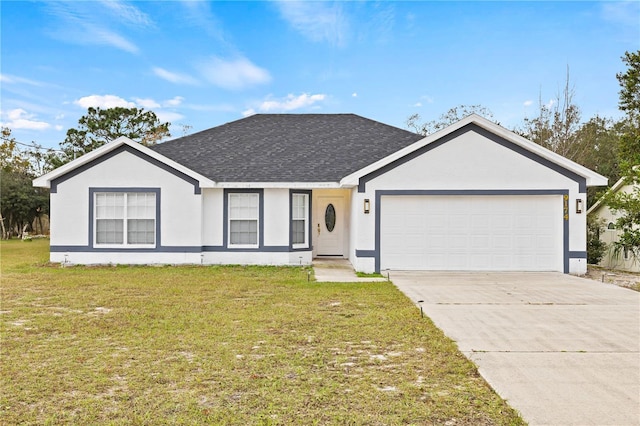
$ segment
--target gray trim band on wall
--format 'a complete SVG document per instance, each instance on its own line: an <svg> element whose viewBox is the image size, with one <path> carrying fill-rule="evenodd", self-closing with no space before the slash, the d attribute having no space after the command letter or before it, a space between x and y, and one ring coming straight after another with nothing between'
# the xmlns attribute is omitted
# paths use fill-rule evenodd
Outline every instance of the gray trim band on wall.
<svg viewBox="0 0 640 426"><path fill-rule="evenodd" d="M469 131L473 131L490 140L523 156L557 172L578 183L580 193L586 192L586 178L583 177L549 160L495 134L481 127L474 123L471 123L459 129L392 162L360 178L358 186L358 192L362 193L366 191L366 183L371 180L403 164L420 156L425 153L438 147L451 140L456 138Z"/></svg>
<svg viewBox="0 0 640 426"><path fill-rule="evenodd" d="M555 195L568 196L569 191L562 189L553 189L549 190L375 190L375 246L374 252L375 262L375 272L380 273L381 263L381 239L380 235L381 225L381 198L384 196L395 196L412 195L423 196L427 195L437 196L446 195L461 196L476 195L480 196L495 195L505 196L512 195L524 196L527 195ZM563 246L562 250L563 258L563 273L569 273L569 260L570 256L569 247L569 220L562 218L563 224Z"/></svg>
<svg viewBox="0 0 640 426"><path fill-rule="evenodd" d="M570 251L569 254L569 258L574 259L586 259L587 257L587 251Z"/></svg>
<svg viewBox="0 0 640 426"><path fill-rule="evenodd" d="M127 152L164 170L193 185L194 187L194 194L201 194L201 189L199 185L199 181L176 169L162 162L127 145L123 145L71 171L51 181L50 189L50 193L57 193L57 186L61 183L97 165L121 153Z"/></svg>
<svg viewBox="0 0 640 426"><path fill-rule="evenodd" d="M261 249L231 249L220 246L159 246L155 248L94 248L87 246L63 245L54 245L50 247L50 252L73 252L78 253L85 252L89 253L94 252L133 253L194 253L217 252L249 252L253 253L258 252L267 252L271 253L278 252L288 252L311 251L311 249L303 249L292 250L287 246L266 246Z"/></svg>

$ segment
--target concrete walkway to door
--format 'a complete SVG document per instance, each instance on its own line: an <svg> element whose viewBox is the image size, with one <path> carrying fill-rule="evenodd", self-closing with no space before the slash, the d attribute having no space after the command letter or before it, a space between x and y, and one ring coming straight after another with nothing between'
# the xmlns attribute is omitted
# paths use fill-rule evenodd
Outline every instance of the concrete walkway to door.
<svg viewBox="0 0 640 426"><path fill-rule="evenodd" d="M413 301L423 300L423 310L447 336L456 341L460 350L478 366L480 373L496 391L532 425L640 425L640 293L608 284L557 273L489 273L409 272L391 271L391 281Z"/></svg>

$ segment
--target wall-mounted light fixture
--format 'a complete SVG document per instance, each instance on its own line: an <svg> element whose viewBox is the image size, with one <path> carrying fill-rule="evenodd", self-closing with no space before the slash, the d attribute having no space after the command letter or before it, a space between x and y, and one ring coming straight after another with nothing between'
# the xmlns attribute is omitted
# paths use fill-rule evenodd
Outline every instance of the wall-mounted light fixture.
<svg viewBox="0 0 640 426"><path fill-rule="evenodd" d="M581 199L576 199L576 213L582 213L583 209L583 200Z"/></svg>
<svg viewBox="0 0 640 426"><path fill-rule="evenodd" d="M370 212L370 200L368 199L364 199L364 212L365 214L369 214Z"/></svg>

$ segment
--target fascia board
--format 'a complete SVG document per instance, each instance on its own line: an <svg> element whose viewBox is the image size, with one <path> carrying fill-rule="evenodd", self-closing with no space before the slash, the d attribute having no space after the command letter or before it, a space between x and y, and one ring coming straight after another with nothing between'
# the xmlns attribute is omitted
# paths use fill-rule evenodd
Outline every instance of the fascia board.
<svg viewBox="0 0 640 426"><path fill-rule="evenodd" d="M493 133L520 146L525 149L551 161L585 178L587 186L602 186L607 185L609 179L585 167L556 153L521 136L477 115L475 123L480 126Z"/></svg>
<svg viewBox="0 0 640 426"><path fill-rule="evenodd" d="M404 148L345 177L340 181L341 185L353 185L357 186L360 178L415 151L434 142L468 124L473 123L475 118L487 121L478 115L473 114L445 128L426 136L423 138Z"/></svg>
<svg viewBox="0 0 640 426"><path fill-rule="evenodd" d="M473 123L525 149L551 161L585 178L588 186L605 186L609 179L595 172L518 135L476 114L472 114L446 128L432 134L384 158L345 177L340 181L342 185L357 185L360 178L398 159L434 142L451 133L469 124Z"/></svg>
<svg viewBox="0 0 640 426"><path fill-rule="evenodd" d="M109 152L125 143L128 138L124 137L120 137L113 141L108 143L65 164L33 180L33 186L50 188L51 181L85 164L90 162L104 154Z"/></svg>
<svg viewBox="0 0 640 426"><path fill-rule="evenodd" d="M282 189L335 189L344 188L337 182L217 182L214 187L216 188L249 189L259 188Z"/></svg>
<svg viewBox="0 0 640 426"><path fill-rule="evenodd" d="M215 182L208 178L142 145L122 136L56 169L33 180L33 186L38 187L50 188L51 181L72 171L77 168L82 166L106 154L123 145L126 145L147 155L199 181L200 187L215 187Z"/></svg>

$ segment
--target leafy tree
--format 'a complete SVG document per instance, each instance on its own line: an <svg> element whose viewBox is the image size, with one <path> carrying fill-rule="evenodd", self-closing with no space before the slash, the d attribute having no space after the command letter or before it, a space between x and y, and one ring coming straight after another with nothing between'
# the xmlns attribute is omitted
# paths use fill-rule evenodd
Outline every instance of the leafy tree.
<svg viewBox="0 0 640 426"><path fill-rule="evenodd" d="M20 149L19 151L15 138L11 138L11 129L4 127L2 127L0 131L1 135L0 152L0 167L3 172L16 172L27 173L31 171L31 164L29 160Z"/></svg>
<svg viewBox="0 0 640 426"><path fill-rule="evenodd" d="M426 135L436 132L474 113L491 120L493 119L493 115L490 110L480 105L473 105L469 106L465 105L461 105L450 109L439 117L439 119L421 123L421 118L419 114L414 114L409 117L406 122L407 128L408 128L419 134Z"/></svg>
<svg viewBox="0 0 640 426"><path fill-rule="evenodd" d="M623 123L618 152L620 167L627 184L637 184L631 193L608 193L606 200L609 207L620 215L616 222L616 226L621 232L617 241L613 243L614 253L619 256L621 252L629 253L636 260L640 259L640 51L631 53L626 51L622 59L628 68L624 73L618 73L616 76L621 86L619 108L626 113L626 118Z"/></svg>
<svg viewBox="0 0 640 426"><path fill-rule="evenodd" d="M31 152L18 149L16 140L11 137L11 130L7 128L2 128L2 141L0 145L0 225L3 239L9 238L12 234L20 235L33 224L35 219L49 212L49 198L48 191L41 188L33 188L32 179L37 174L31 159Z"/></svg>
<svg viewBox="0 0 640 426"><path fill-rule="evenodd" d="M624 73L619 73L616 75L621 87L619 94L620 98L619 103L619 109L627 114L623 126L623 130L619 146L620 165L623 171L628 173L635 166L640 164L640 50L635 52L625 52L622 60L628 67Z"/></svg>
<svg viewBox="0 0 640 426"><path fill-rule="evenodd" d="M587 262L590 264L598 264L601 260L607 248L607 244L600 240L601 233L605 231L605 220L601 219L596 216L587 216Z"/></svg>
<svg viewBox="0 0 640 426"><path fill-rule="evenodd" d="M584 166L601 174L609 179L610 184L616 183L621 176L618 157L618 144L621 131L619 122L617 123L610 119L595 116L585 123L581 125L574 135L574 149L572 150L574 157L570 159ZM594 203L607 191L607 187L589 187L587 191L588 208Z"/></svg>
<svg viewBox="0 0 640 426"><path fill-rule="evenodd" d="M56 165L60 165L97 148L121 136L125 136L132 140L147 146L155 144L164 138L171 136L169 130L170 122L161 123L154 112L136 108L127 108L119 107L104 109L90 107L85 115L78 120L78 128L72 128L67 131L66 137L61 146L66 158L60 159Z"/></svg>

